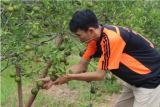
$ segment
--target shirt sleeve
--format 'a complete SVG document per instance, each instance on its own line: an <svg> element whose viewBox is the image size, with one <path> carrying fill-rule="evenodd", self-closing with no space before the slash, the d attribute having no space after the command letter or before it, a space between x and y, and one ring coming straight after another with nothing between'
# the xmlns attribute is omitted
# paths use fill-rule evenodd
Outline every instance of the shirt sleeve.
<svg viewBox="0 0 160 107"><path fill-rule="evenodd" d="M98 64L98 67L103 70L107 70L118 69L119 67L120 61L124 48L126 44L122 37L120 36L120 32L118 28L116 27L117 32L111 31L113 30L104 29L103 33L106 35L102 38L101 44L103 53L104 54L102 54Z"/></svg>
<svg viewBox="0 0 160 107"><path fill-rule="evenodd" d="M95 52L97 51L97 49L96 42L98 41L94 41L92 40L88 45L86 50L83 56L81 57L85 59L90 59Z"/></svg>

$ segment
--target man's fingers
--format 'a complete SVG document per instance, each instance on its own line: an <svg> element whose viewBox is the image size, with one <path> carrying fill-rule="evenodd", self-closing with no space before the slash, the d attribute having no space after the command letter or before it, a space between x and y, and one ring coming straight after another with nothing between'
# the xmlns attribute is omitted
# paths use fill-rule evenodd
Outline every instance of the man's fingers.
<svg viewBox="0 0 160 107"><path fill-rule="evenodd" d="M37 79L36 82L42 80L44 82L47 80L44 78L40 78L42 79Z"/></svg>
<svg viewBox="0 0 160 107"><path fill-rule="evenodd" d="M53 84L54 85L58 85L58 81L54 81Z"/></svg>
<svg viewBox="0 0 160 107"><path fill-rule="evenodd" d="M40 80L42 79L37 79L36 82Z"/></svg>
<svg viewBox="0 0 160 107"><path fill-rule="evenodd" d="M45 87L49 84L46 84L42 87L45 88L47 88Z"/></svg>
<svg viewBox="0 0 160 107"><path fill-rule="evenodd" d="M37 79L36 82L42 80L44 82L48 81L48 79L46 78L39 78L41 79Z"/></svg>

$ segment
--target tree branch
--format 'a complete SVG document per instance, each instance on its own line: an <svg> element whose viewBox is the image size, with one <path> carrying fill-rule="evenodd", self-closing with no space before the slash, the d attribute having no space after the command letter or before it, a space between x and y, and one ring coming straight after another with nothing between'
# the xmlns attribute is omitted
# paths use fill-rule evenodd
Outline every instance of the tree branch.
<svg viewBox="0 0 160 107"><path fill-rule="evenodd" d="M55 36L52 38L48 40L44 41L43 41L39 44L33 44L36 46L32 47L33 49L34 47L44 45L45 43L50 41L56 38L56 37L59 35ZM2 61L8 58L9 57L4 56L6 57L2 57L0 60L1 61ZM9 56L12 57L13 57L17 54L15 53L14 53ZM25 52L26 52L26 51L25 50Z"/></svg>

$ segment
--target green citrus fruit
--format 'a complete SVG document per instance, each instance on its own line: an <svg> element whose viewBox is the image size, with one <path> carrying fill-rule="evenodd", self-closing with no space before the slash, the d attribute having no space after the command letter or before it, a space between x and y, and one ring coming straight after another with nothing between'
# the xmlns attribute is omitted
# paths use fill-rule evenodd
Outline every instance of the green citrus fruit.
<svg viewBox="0 0 160 107"><path fill-rule="evenodd" d="M16 72L10 72L10 77L12 78L16 77Z"/></svg>
<svg viewBox="0 0 160 107"><path fill-rule="evenodd" d="M53 81L54 81L58 78L54 75L50 75L50 79Z"/></svg>
<svg viewBox="0 0 160 107"><path fill-rule="evenodd" d="M36 7L33 8L33 11L38 12L40 11L40 8L36 6Z"/></svg>
<svg viewBox="0 0 160 107"><path fill-rule="evenodd" d="M28 45L26 45L25 48L26 51L30 51L31 49L32 48Z"/></svg>
<svg viewBox="0 0 160 107"><path fill-rule="evenodd" d="M64 38L63 39L67 42L69 40L68 36L64 36Z"/></svg>
<svg viewBox="0 0 160 107"><path fill-rule="evenodd" d="M67 56L71 55L71 52L70 51L66 51L63 53Z"/></svg>
<svg viewBox="0 0 160 107"><path fill-rule="evenodd" d="M43 18L42 14L39 14L35 17L38 19L42 19Z"/></svg>
<svg viewBox="0 0 160 107"><path fill-rule="evenodd" d="M42 80L39 80L37 83L38 88L39 87L43 87L44 83Z"/></svg>
<svg viewBox="0 0 160 107"><path fill-rule="evenodd" d="M25 7L26 11L31 12L33 8L32 7L30 4L27 4Z"/></svg>
<svg viewBox="0 0 160 107"><path fill-rule="evenodd" d="M53 74L55 74L57 72L53 70L52 73Z"/></svg>
<svg viewBox="0 0 160 107"><path fill-rule="evenodd" d="M3 0L3 4L5 5L9 5L10 4L10 0Z"/></svg>
<svg viewBox="0 0 160 107"><path fill-rule="evenodd" d="M26 71L25 74L26 76L30 76L32 72L30 71Z"/></svg>
<svg viewBox="0 0 160 107"><path fill-rule="evenodd" d="M14 11L18 11L19 9L20 8L16 5L14 5L13 8Z"/></svg>
<svg viewBox="0 0 160 107"><path fill-rule="evenodd" d="M49 25L49 21L44 21L43 25L46 27L50 26Z"/></svg>
<svg viewBox="0 0 160 107"><path fill-rule="evenodd" d="M79 5L83 4L82 3L82 1L78 0L77 3Z"/></svg>
<svg viewBox="0 0 160 107"><path fill-rule="evenodd" d="M53 68L52 73L53 74L55 74L57 70L55 69L57 68Z"/></svg>
<svg viewBox="0 0 160 107"><path fill-rule="evenodd" d="M22 81L21 80L21 79L18 75L16 78L15 76L15 81L18 82Z"/></svg>
<svg viewBox="0 0 160 107"><path fill-rule="evenodd" d="M106 13L103 13L103 16L106 16Z"/></svg>
<svg viewBox="0 0 160 107"><path fill-rule="evenodd" d="M34 96L35 95L38 93L38 89L36 88L32 88L31 92Z"/></svg>
<svg viewBox="0 0 160 107"><path fill-rule="evenodd" d="M12 8L11 6L7 8L8 13L9 12L13 12L13 6Z"/></svg>
<svg viewBox="0 0 160 107"><path fill-rule="evenodd" d="M88 2L87 5L89 8L93 7L93 3L92 2Z"/></svg>
<svg viewBox="0 0 160 107"><path fill-rule="evenodd" d="M62 62L66 62L66 61L65 57L61 57L60 60Z"/></svg>
<svg viewBox="0 0 160 107"><path fill-rule="evenodd" d="M69 62L67 61L66 60L65 65L69 65Z"/></svg>
<svg viewBox="0 0 160 107"><path fill-rule="evenodd" d="M38 32L34 31L32 33L32 37L36 38L40 37L39 36Z"/></svg>
<svg viewBox="0 0 160 107"><path fill-rule="evenodd" d="M61 46L58 47L59 50L62 51L66 48L65 47L61 45Z"/></svg>

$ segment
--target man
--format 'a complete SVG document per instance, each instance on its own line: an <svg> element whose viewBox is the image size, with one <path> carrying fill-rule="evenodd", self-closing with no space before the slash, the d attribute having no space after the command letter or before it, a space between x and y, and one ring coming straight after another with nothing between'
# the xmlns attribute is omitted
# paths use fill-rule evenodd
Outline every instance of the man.
<svg viewBox="0 0 160 107"><path fill-rule="evenodd" d="M109 70L124 81L122 93L119 98L114 107L159 107L160 99L160 53L154 46L151 42L144 37L133 30L123 27L119 26L105 25L98 25L98 21L96 16L92 10L86 9L88 10L76 11L71 20L69 25L71 31L75 33L77 37L82 43L88 43L87 49L85 53L82 57L79 63L74 65L67 69L67 71L70 69L75 72L72 74L68 74L62 77L59 77L56 81L52 82L49 77L42 79L45 83L43 87L45 89L47 89L54 85L58 84L59 85L67 82L72 80L89 81L99 81L103 80L107 70ZM83 73L86 69L90 61L95 57L100 57L97 70L94 72L89 72Z"/></svg>

